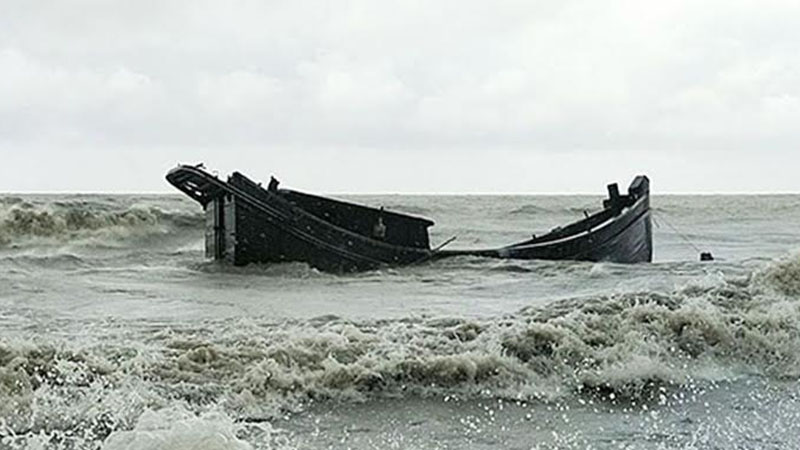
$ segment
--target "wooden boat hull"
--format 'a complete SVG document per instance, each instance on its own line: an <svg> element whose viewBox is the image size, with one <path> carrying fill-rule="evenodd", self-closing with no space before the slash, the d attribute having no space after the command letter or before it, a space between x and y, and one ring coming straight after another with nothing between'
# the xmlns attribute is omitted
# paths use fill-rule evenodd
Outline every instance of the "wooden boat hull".
<svg viewBox="0 0 800 450"><path fill-rule="evenodd" d="M427 229L434 223L426 219L279 188L274 178L267 189L236 172L224 182L199 167L182 165L167 173L167 181L203 205L206 217L206 256L236 265L300 261L324 271L346 272L415 264L430 260L461 255L522 259L565 259L629 263L650 261L652 257L652 230L649 206L649 182L646 177L637 177L626 195L620 196L613 185L603 211L576 223L531 240L495 249L441 251L430 248Z"/></svg>
<svg viewBox="0 0 800 450"><path fill-rule="evenodd" d="M649 181L644 177L637 177L618 212L609 209L572 225L578 232L565 235L544 236L520 243L495 249L442 251L438 258L466 254L486 257L518 259L567 260L579 260L583 261L629 263L651 262L653 253L652 240L652 222L649 201ZM607 211L611 214L609 218L598 224L594 223L593 218Z"/></svg>
<svg viewBox="0 0 800 450"><path fill-rule="evenodd" d="M196 167L180 166L166 175L169 182L203 205L206 213L206 256L236 265L299 261L324 271L341 272L368 270L387 265L407 265L428 258L431 252L429 247L427 229L433 222L427 220L286 190L264 189L241 174L235 173L225 182ZM391 232L381 240L364 235L364 223L371 223L382 216ZM331 223L332 217L338 214L340 222L346 221L350 229ZM318 215L310 213L307 208L315 207L324 211Z"/></svg>

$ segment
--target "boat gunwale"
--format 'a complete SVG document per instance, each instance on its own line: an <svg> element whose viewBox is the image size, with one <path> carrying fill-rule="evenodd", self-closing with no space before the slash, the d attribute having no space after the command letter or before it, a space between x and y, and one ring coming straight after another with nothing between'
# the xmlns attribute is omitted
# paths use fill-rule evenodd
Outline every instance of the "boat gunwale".
<svg viewBox="0 0 800 450"><path fill-rule="evenodd" d="M501 253L513 250L528 250L540 248L545 248L554 245L562 245L580 239L596 235L604 229L626 218L637 208L641 206L640 202L648 199L649 195L645 195L640 198L631 206L626 208L619 214L613 216L603 222L600 226L585 230L554 240L539 242L526 241L499 247L490 247L478 249L455 249L442 251L442 256L454 256L475 255L484 256L494 253ZM621 233L627 230L642 217L650 212L649 207L631 219L631 223L625 226L620 232ZM580 221L572 223L566 226L579 224ZM608 211L605 209L597 214Z"/></svg>

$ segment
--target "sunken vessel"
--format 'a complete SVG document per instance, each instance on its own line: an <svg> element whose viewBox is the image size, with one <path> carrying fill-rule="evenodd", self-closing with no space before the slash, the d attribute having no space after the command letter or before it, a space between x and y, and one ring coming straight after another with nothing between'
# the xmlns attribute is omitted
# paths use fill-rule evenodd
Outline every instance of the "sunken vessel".
<svg viewBox="0 0 800 450"><path fill-rule="evenodd" d="M203 206L205 213L205 249L207 257L237 265L257 263L303 262L322 271L345 272L368 270L388 266L412 265L446 257L469 255L495 258L592 261L598 262L635 263L652 261L652 224L649 200L649 178L637 175L624 195L615 183L607 186L608 198L604 200L600 211L527 240L498 248L454 250L444 248L452 239L432 249L427 229L435 223L429 219L282 188L273 176L266 188L236 171L225 180L206 171L202 165L180 165L167 173L167 181Z"/></svg>

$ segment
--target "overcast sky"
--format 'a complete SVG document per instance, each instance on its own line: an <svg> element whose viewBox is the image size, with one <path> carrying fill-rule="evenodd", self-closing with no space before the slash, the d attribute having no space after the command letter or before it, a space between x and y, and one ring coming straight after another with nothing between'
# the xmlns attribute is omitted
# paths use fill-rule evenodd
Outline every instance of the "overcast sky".
<svg viewBox="0 0 800 450"><path fill-rule="evenodd" d="M637 172L650 175L655 192L800 192L800 2L761 0L647 1L549 0L494 1L380 0L344 1L0 0L0 191L171 191L162 175L178 162L200 162L223 173L237 169L260 180L275 174L288 187L327 192L603 192L606 181L628 182Z"/></svg>

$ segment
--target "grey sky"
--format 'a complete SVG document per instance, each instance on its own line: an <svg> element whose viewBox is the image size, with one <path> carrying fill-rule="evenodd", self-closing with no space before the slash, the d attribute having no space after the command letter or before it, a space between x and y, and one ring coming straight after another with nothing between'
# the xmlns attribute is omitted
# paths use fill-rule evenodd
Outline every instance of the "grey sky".
<svg viewBox="0 0 800 450"><path fill-rule="evenodd" d="M655 192L800 192L800 30L800 1L596 1L592 0L504 1L217 1L1 0L0 19L0 191L169 191L162 174L178 162L203 162L223 173L237 169L262 180L273 173L291 187L332 192L600 192L607 181L627 182L636 172L651 175Z"/></svg>

